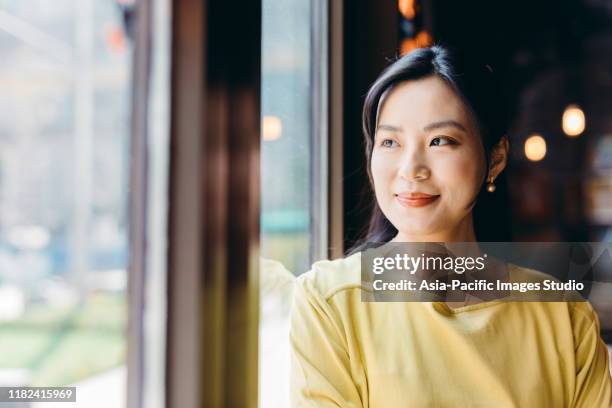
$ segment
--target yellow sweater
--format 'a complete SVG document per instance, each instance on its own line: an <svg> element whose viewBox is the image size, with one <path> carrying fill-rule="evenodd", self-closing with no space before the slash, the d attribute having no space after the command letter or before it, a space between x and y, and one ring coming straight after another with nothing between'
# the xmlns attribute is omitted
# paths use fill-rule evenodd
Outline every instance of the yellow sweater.
<svg viewBox="0 0 612 408"><path fill-rule="evenodd" d="M367 407L382 408L405 407L585 407L589 408L612 407L612 382L609 371L607 349L599 334L599 320L588 302L489 302L450 309L444 302L412 303L405 302L379 303L361 301L360 253L344 259L316 262L311 270L296 280L291 316L291 398L293 407ZM526 270L510 264L510 275Z"/></svg>

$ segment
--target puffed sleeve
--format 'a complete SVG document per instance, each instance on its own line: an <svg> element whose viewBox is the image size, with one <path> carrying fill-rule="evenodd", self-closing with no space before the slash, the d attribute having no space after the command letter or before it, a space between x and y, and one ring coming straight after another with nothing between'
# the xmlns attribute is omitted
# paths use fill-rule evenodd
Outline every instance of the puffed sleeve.
<svg viewBox="0 0 612 408"><path fill-rule="evenodd" d="M359 391L352 378L346 340L342 326L332 309L307 276L303 275L296 280L291 316L290 340L291 344L291 407L336 407L351 408L364 407Z"/></svg>
<svg viewBox="0 0 612 408"><path fill-rule="evenodd" d="M588 302L584 302L581 314L589 317L576 325L575 329L576 337L575 341L576 378L573 408L607 408L612 407L612 379L610 373L607 348L600 336L600 326L598 317Z"/></svg>

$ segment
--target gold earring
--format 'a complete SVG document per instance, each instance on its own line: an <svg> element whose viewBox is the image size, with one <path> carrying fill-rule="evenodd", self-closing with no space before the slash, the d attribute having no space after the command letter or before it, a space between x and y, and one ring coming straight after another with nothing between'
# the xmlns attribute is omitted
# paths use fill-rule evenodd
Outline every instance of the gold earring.
<svg viewBox="0 0 612 408"><path fill-rule="evenodd" d="M492 177L491 179L487 184L486 188L489 193L493 193L496 189L496 187L494 183L493 184L494 179Z"/></svg>

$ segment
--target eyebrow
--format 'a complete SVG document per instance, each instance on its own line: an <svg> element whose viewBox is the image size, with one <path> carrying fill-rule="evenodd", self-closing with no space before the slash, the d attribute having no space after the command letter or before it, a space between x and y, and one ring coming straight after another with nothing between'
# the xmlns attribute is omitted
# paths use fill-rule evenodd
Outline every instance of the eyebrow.
<svg viewBox="0 0 612 408"><path fill-rule="evenodd" d="M376 130L376 131L380 130L384 130L401 133L404 130L400 127L398 127L390 125L381 124L380 126L379 124Z"/></svg>
<svg viewBox="0 0 612 408"><path fill-rule="evenodd" d="M448 127L452 127L456 128L465 132L467 132L467 129L460 123L454 120L447 120L443 121L436 122L429 124L422 129L425 131L429 131L442 128Z"/></svg>
<svg viewBox="0 0 612 408"><path fill-rule="evenodd" d="M453 127L465 132L468 130L460 123L454 120L445 120L431 123L427 125L422 130L426 132L433 130L449 127ZM401 133L404 130L400 127L390 125L382 124L377 127L376 131L377 130L384 130Z"/></svg>

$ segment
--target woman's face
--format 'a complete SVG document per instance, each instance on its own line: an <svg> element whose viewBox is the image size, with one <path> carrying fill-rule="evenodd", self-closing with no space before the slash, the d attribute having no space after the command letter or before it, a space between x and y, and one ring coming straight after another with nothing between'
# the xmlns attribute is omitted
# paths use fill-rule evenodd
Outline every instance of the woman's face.
<svg viewBox="0 0 612 408"><path fill-rule="evenodd" d="M396 240L405 241L442 242L471 240L473 233L471 211L486 171L483 146L475 124L463 102L443 80L435 76L404 82L395 86L384 100L379 115L371 161L371 169L376 197L381 210L398 231Z"/></svg>

